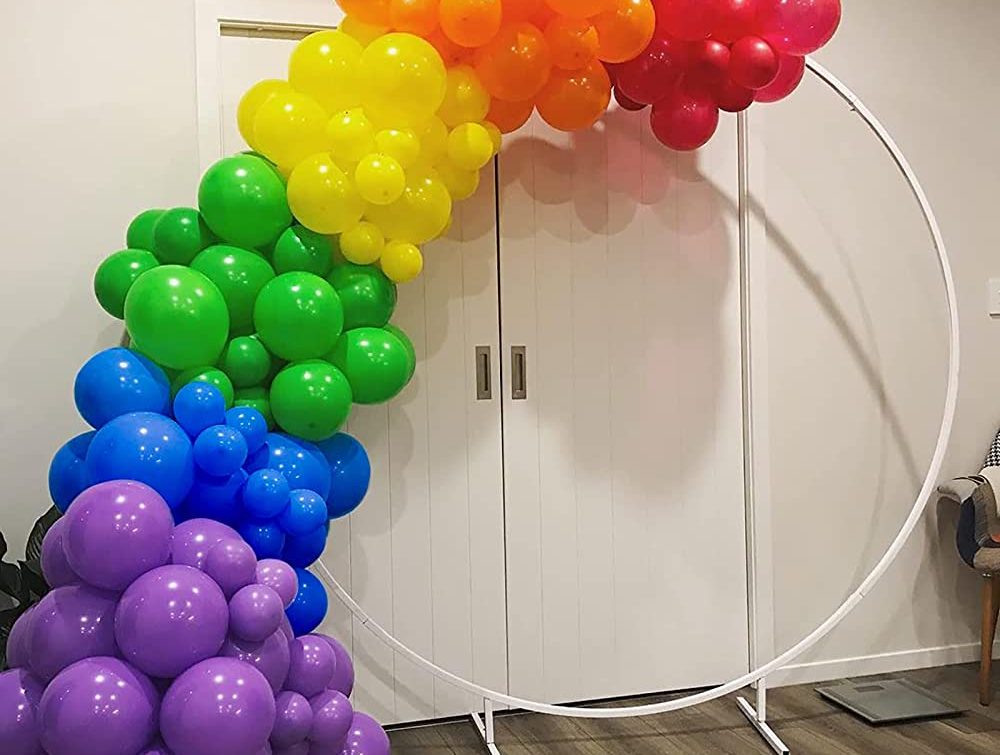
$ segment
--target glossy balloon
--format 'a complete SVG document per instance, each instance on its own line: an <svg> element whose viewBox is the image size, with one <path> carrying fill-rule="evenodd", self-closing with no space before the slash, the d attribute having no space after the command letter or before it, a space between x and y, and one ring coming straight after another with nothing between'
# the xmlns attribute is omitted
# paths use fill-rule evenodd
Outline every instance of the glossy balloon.
<svg viewBox="0 0 1000 755"><path fill-rule="evenodd" d="M406 350L408 363L408 379L412 377L415 372L416 364L416 352L413 343L404 331L391 323L385 326L385 329L397 338Z"/></svg>
<svg viewBox="0 0 1000 755"><path fill-rule="evenodd" d="M98 301L104 310L117 319L124 319L124 305L129 290L136 280L145 272L159 265L159 262L152 252L140 249L127 249L112 254L99 266L94 279L94 291Z"/></svg>
<svg viewBox="0 0 1000 755"><path fill-rule="evenodd" d="M678 86L668 97L656 103L653 107L651 118L651 124L654 135L667 147L679 151L688 151L697 149L707 143L715 132L719 119L719 110L707 90Z"/></svg>
<svg viewBox="0 0 1000 755"><path fill-rule="evenodd" d="M761 89L772 83L777 76L779 69L779 58L773 47L766 41L758 37L744 37L732 46L731 59L729 70L730 75L733 82L748 89Z"/></svg>
<svg viewBox="0 0 1000 755"><path fill-rule="evenodd" d="M247 467L249 471L268 468L279 471L286 479L291 489L310 489L325 497L328 495L330 486L330 472L319 449L311 443L300 438L294 438L278 433L270 433L263 448L248 460Z"/></svg>
<svg viewBox="0 0 1000 755"><path fill-rule="evenodd" d="M225 540L212 547L209 551L203 568L204 572L216 582L228 600L238 591L256 581L256 573L258 562L251 548L244 542L237 540Z"/></svg>
<svg viewBox="0 0 1000 755"><path fill-rule="evenodd" d="M289 640L282 631L277 630L262 642L250 642L230 636L223 645L220 655L235 658L252 666L260 672L268 682L273 692L277 694L282 688L289 669Z"/></svg>
<svg viewBox="0 0 1000 755"><path fill-rule="evenodd" d="M157 259L164 264L173 265L187 265L199 252L216 241L214 236L197 209L185 207L180 207L165 211L157 220L153 228L153 251Z"/></svg>
<svg viewBox="0 0 1000 755"><path fill-rule="evenodd" d="M322 747L335 748L342 747L352 726L354 711L347 697L339 691L327 689L311 698L310 702L313 712L313 721L310 733L310 741Z"/></svg>
<svg viewBox="0 0 1000 755"><path fill-rule="evenodd" d="M442 30L448 38L457 44L469 48L481 47L491 40L499 31L502 18L501 0L441 0L439 8L439 17Z"/></svg>
<svg viewBox="0 0 1000 755"><path fill-rule="evenodd" d="M329 356L329 360L343 372L350 384L355 402L365 404L381 403L395 397L408 383L408 359L405 347L395 335L383 329L375 328L357 328L344 334Z"/></svg>
<svg viewBox="0 0 1000 755"><path fill-rule="evenodd" d="M149 209L138 214L129 224L126 236L126 244L129 249L137 250L153 251L153 230L156 223L166 210L160 209Z"/></svg>
<svg viewBox="0 0 1000 755"><path fill-rule="evenodd" d="M270 372L272 365L270 355L259 339L251 336L239 336L228 343L224 350L219 364L222 370L228 377L235 388L253 387L262 383Z"/></svg>
<svg viewBox="0 0 1000 755"><path fill-rule="evenodd" d="M178 390L174 398L173 411L177 421L191 437L196 437L207 427L225 423L226 403L225 395L215 386L205 382L195 381L186 384Z"/></svg>
<svg viewBox="0 0 1000 755"><path fill-rule="evenodd" d="M55 588L82 582L81 578L70 566L64 550L64 536L68 521L64 516L52 523L42 542L40 557L40 563L43 575L50 588Z"/></svg>
<svg viewBox="0 0 1000 755"><path fill-rule="evenodd" d="M235 407L226 413L226 424L240 432L246 441L249 453L254 453L265 443L267 432L267 425L265 417L258 411L249 407Z"/></svg>
<svg viewBox="0 0 1000 755"><path fill-rule="evenodd" d="M262 387L253 387L249 388L239 389L235 392L234 407L239 407L252 408L264 417L268 429L273 429L274 425L270 408L269 393L267 389Z"/></svg>
<svg viewBox="0 0 1000 755"><path fill-rule="evenodd" d="M177 394L182 388L192 384L203 384L215 388L222 395L225 407L231 407L234 399L234 386L226 373L216 367L207 367L201 368L197 367L185 371L178 375L173 384L173 389Z"/></svg>
<svg viewBox="0 0 1000 755"><path fill-rule="evenodd" d="M548 82L539 94L536 103L539 114L551 127L564 131L573 131L587 128L594 124L606 110L611 97L611 83L604 66L598 61L593 61L589 66L576 71L554 70Z"/></svg>
<svg viewBox="0 0 1000 755"><path fill-rule="evenodd" d="M352 392L350 383L338 368L322 360L308 360L290 364L275 377L271 387L271 407L277 425L292 435L314 441L323 440L330 437L346 420L351 408Z"/></svg>
<svg viewBox="0 0 1000 755"><path fill-rule="evenodd" d="M15 621L7 641L6 650L6 663L9 668L26 668L29 662L30 640L32 629L32 619L37 604L31 607Z"/></svg>
<svg viewBox="0 0 1000 755"><path fill-rule="evenodd" d="M520 102L508 102L497 99L493 99L487 118L490 122L496 125L503 134L512 133L525 124L531 116L534 109L534 103L531 99Z"/></svg>
<svg viewBox="0 0 1000 755"><path fill-rule="evenodd" d="M290 666L285 688L310 698L324 691L334 676L336 657L327 642L318 635L299 636L290 643Z"/></svg>
<svg viewBox="0 0 1000 755"><path fill-rule="evenodd" d="M310 230L300 225L296 225L284 231L275 244L272 256L274 270L279 274L295 271L309 272L325 278L332 266L333 246L329 237Z"/></svg>
<svg viewBox="0 0 1000 755"><path fill-rule="evenodd" d="M214 476L197 468L194 482L189 493L181 507L175 513L175 519L184 520L201 518L216 520L231 526L239 523L243 517L239 504L239 497L248 476L242 469L228 476Z"/></svg>
<svg viewBox="0 0 1000 755"><path fill-rule="evenodd" d="M287 748L305 741L309 735L313 722L313 711L308 700L297 692L283 691L276 697L276 722L270 737L271 744L278 748Z"/></svg>
<svg viewBox="0 0 1000 755"><path fill-rule="evenodd" d="M449 161L460 169L479 172L492 158L494 154L494 147L492 138L484 126L478 123L466 123L457 127L450 132L447 145L447 153Z"/></svg>
<svg viewBox="0 0 1000 755"><path fill-rule="evenodd" d="M170 400L170 389L166 374L155 364L145 357L128 349L119 347L104 350L91 357L78 372L74 386L74 399L78 410L83 418L96 429L117 417L135 411L166 413Z"/></svg>
<svg viewBox="0 0 1000 755"><path fill-rule="evenodd" d="M802 56L780 55L778 73L774 80L766 86L753 93L755 101L767 103L779 101L792 93L802 81L805 71L805 60Z"/></svg>
<svg viewBox="0 0 1000 755"><path fill-rule="evenodd" d="M399 284L406 283L417 278L423 269L423 257L419 248L414 244L399 241L390 243L386 246L380 261L381 268L385 275L393 282Z"/></svg>
<svg viewBox="0 0 1000 755"><path fill-rule="evenodd" d="M357 508L362 502L370 485L371 469L369 458L362 444L353 437L345 433L339 433L318 445L329 464L331 472L331 484L330 493L327 499L327 513L331 519L345 516Z"/></svg>
<svg viewBox="0 0 1000 755"><path fill-rule="evenodd" d="M326 134L330 150L336 158L344 163L357 162L375 149L374 137L375 131L374 127L362 108L357 107L338 111L329 121L326 128Z"/></svg>
<svg viewBox="0 0 1000 755"><path fill-rule="evenodd" d="M294 599L298 591L298 581L295 571L285 562L274 559L266 559L258 562L255 575L255 582L271 587L281 597L283 606L287 608Z"/></svg>
<svg viewBox="0 0 1000 755"><path fill-rule="evenodd" d="M281 556L285 546L286 538L282 530L273 522L246 521L238 527L241 536L253 550L258 559L275 558Z"/></svg>
<svg viewBox="0 0 1000 755"><path fill-rule="evenodd" d="M308 490L296 490L291 493L288 505L281 514L278 520L278 524L289 536L304 536L325 525L329 517L325 500L315 492Z"/></svg>
<svg viewBox="0 0 1000 755"><path fill-rule="evenodd" d="M316 629L322 622L327 612L328 606L328 598L322 583L310 572L301 568L295 569L298 580L298 591L293 602L286 610L286 614L296 635L301 636L309 633Z"/></svg>
<svg viewBox="0 0 1000 755"><path fill-rule="evenodd" d="M245 154L222 159L214 164L206 171L199 188L199 206L206 223L218 237L235 246L247 248L263 247L272 244L292 220L285 193L285 186L278 173L263 159Z"/></svg>
<svg viewBox="0 0 1000 755"><path fill-rule="evenodd" d="M203 569L210 550L223 541L239 541L239 535L233 528L209 519L195 518L178 525L174 531L171 560L173 564L189 566L198 569Z"/></svg>
<svg viewBox="0 0 1000 755"><path fill-rule="evenodd" d="M286 360L303 360L321 356L331 348L341 333L344 317L339 297L330 284L314 274L302 272L291 272L279 276L265 286L257 299L254 311L254 321L260 339L271 352Z"/></svg>
<svg viewBox="0 0 1000 755"><path fill-rule="evenodd" d="M408 128L391 128L378 131L375 135L375 151L388 155L394 159L404 168L411 167L422 156L422 147L421 140L414 129ZM427 122L429 123L441 120L435 117Z"/></svg>
<svg viewBox="0 0 1000 755"><path fill-rule="evenodd" d="M720 22L723 10L723 0L656 0L656 28L662 33L681 40L696 41L708 38Z"/></svg>
<svg viewBox="0 0 1000 755"><path fill-rule="evenodd" d="M497 35L478 53L476 61L476 73L489 94L498 99L515 102L530 100L536 96L544 86L552 69L549 46L542 31L531 23L522 22L504 25Z"/></svg>
<svg viewBox="0 0 1000 755"><path fill-rule="evenodd" d="M336 267L327 279L337 292L344 309L344 329L351 329L362 326L381 327L388 322L395 308L397 297L396 287L381 271L374 267L366 265L343 264Z"/></svg>
<svg viewBox="0 0 1000 755"><path fill-rule="evenodd" d="M286 80L267 79L256 83L243 96L238 106L237 113L238 127L241 135L251 148L259 151L254 132L254 123L260 107L274 94L292 89Z"/></svg>
<svg viewBox="0 0 1000 755"><path fill-rule="evenodd" d="M361 160L357 166L354 173L355 184L359 193L365 201L378 205L387 205L397 200L402 194L406 185L406 175L398 161L388 155L381 153L372 153Z"/></svg>
<svg viewBox="0 0 1000 755"><path fill-rule="evenodd" d="M353 662L345 647L337 640L327 635L320 634L334 652L337 660L334 676L328 687L350 697L352 693L355 681L355 674Z"/></svg>
<svg viewBox="0 0 1000 755"><path fill-rule="evenodd" d="M117 654L114 625L117 600L116 594L85 585L71 585L54 589L43 597L33 612L29 649L29 665L32 673L46 683L73 663L94 656L113 656Z"/></svg>
<svg viewBox="0 0 1000 755"><path fill-rule="evenodd" d="M677 84L691 63L693 51L692 45L671 38L659 37L652 41L640 56L623 64L616 69L616 87L632 101L645 105L652 105L667 96Z"/></svg>
<svg viewBox="0 0 1000 755"><path fill-rule="evenodd" d="M391 749L388 736L383 728L372 718L365 714L356 712L341 755L389 755Z"/></svg>
<svg viewBox="0 0 1000 755"><path fill-rule="evenodd" d="M329 116L320 103L308 95L290 89L276 92L261 105L254 119L254 136L257 149L277 165L292 167L308 157L324 151L326 147L325 130Z"/></svg>
<svg viewBox="0 0 1000 755"><path fill-rule="evenodd" d="M309 35L296 46L292 53L289 64L289 82L293 88L313 98L329 113L357 106L360 102L360 93L363 83L358 77L358 66L363 50L362 45L351 37L338 30L324 30Z"/></svg>
<svg viewBox="0 0 1000 755"><path fill-rule="evenodd" d="M198 435L193 447L195 462L202 471L216 477L227 477L240 470L248 455L247 443L242 434L227 425L217 425L208 428Z"/></svg>
<svg viewBox="0 0 1000 755"><path fill-rule="evenodd" d="M585 66L598 55L601 41L597 30L588 19L573 18L564 16L556 16L545 28L544 32L552 64L557 67L568 70L575 70Z"/></svg>
<svg viewBox="0 0 1000 755"><path fill-rule="evenodd" d="M381 256L385 246L385 238L380 228L372 222L361 222L343 233L340 239L340 245L341 251L346 260L357 265L369 265L377 261Z"/></svg>
<svg viewBox="0 0 1000 755"><path fill-rule="evenodd" d="M85 461L87 452L96 433L92 431L74 437L60 448L53 458L49 468L48 479L49 494L59 511L65 512L74 499L91 484Z"/></svg>
<svg viewBox="0 0 1000 755"><path fill-rule="evenodd" d="M292 566L298 568L306 568L315 563L323 554L327 546L329 528L327 524L303 535L288 535L285 540L285 544L280 557Z"/></svg>
<svg viewBox="0 0 1000 755"><path fill-rule="evenodd" d="M283 615L284 606L278 593L266 585L252 584L242 588L234 594L229 603L229 629L231 634L238 639L250 642L262 642L278 631Z"/></svg>
<svg viewBox="0 0 1000 755"><path fill-rule="evenodd" d="M612 63L620 63L634 58L644 50L653 38L656 26L656 13L651 0L614 0L610 8L591 19L599 39L598 56L601 60Z"/></svg>
<svg viewBox="0 0 1000 755"><path fill-rule="evenodd" d="M753 103L755 96L754 90L748 89L727 79L712 88L712 95L717 106L722 110L729 112L739 112L745 110Z"/></svg>
<svg viewBox="0 0 1000 755"><path fill-rule="evenodd" d="M24 669L13 669L0 674L0 740L4 745L4 755L41 755L40 732L40 723L37 710L44 691L44 685ZM310 710L310 725L312 715Z"/></svg>
<svg viewBox="0 0 1000 755"><path fill-rule="evenodd" d="M360 221L365 209L365 203L347 175L327 153L313 155L299 163L290 175L287 189L289 205L297 220L313 231L324 234L336 234L350 229Z"/></svg>
<svg viewBox="0 0 1000 755"><path fill-rule="evenodd" d="M759 0L718 0L719 6L718 18L712 32L712 37L724 43L730 44L746 36L754 35L756 28L756 14L760 4Z"/></svg>
<svg viewBox="0 0 1000 755"><path fill-rule="evenodd" d="M444 65L436 50L426 41L413 35L400 33L390 33L377 39L366 47L360 59L358 71L360 79L364 84L361 94L361 103L369 117L382 127L390 126L398 128L418 125L436 112L444 99L446 88L446 73ZM442 5L442 17L446 8Z"/></svg>
<svg viewBox="0 0 1000 755"><path fill-rule="evenodd" d="M780 0L760 4L756 20L759 35L765 39L779 52L792 55L803 56L816 51L830 40L839 26L842 12L840 0Z"/></svg>
<svg viewBox="0 0 1000 755"><path fill-rule="evenodd" d="M438 111L438 117L450 128L462 123L482 121L487 115L490 105L490 95L474 69L467 65L459 65L448 69L445 97Z"/></svg>
<svg viewBox="0 0 1000 755"><path fill-rule="evenodd" d="M398 241L420 244L425 243L439 236L445 229L451 216L452 201L447 189L437 176L432 171L410 170L407 174L407 184L404 193L397 201L385 206L369 206L365 218L379 225L386 237Z"/></svg>
<svg viewBox="0 0 1000 755"><path fill-rule="evenodd" d="M262 288L275 277L275 271L267 261L257 254L237 247L217 245L203 251L191 262L191 268L201 273L213 283L221 293L228 307L231 331L238 334L252 332L254 303Z"/></svg>

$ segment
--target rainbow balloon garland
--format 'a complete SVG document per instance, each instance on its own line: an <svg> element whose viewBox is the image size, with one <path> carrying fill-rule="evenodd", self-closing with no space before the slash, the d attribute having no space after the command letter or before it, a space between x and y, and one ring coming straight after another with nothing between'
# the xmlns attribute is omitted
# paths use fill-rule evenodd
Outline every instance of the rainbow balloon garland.
<svg viewBox="0 0 1000 755"><path fill-rule="evenodd" d="M423 246L448 230L453 204L476 193L481 169L501 150L502 135L518 130L536 110L545 123L564 132L589 128L604 114L613 96L626 111L649 108L652 131L669 149L695 150L713 137L721 110L735 111L790 95L804 75L804 56L828 42L840 22L840 0L339 0L347 16L339 29L309 35L292 52L287 79L262 81L247 92L238 109L239 128L253 151L222 159L205 172L195 206L145 211L128 226L125 249L107 257L93 283L99 305L126 325L130 348L108 348L89 359L76 376L74 398L81 417L93 428L64 444L51 463L48 486L56 506L65 513L43 540L42 570L53 591L18 619L6 644L10 670L0 675L0 750L6 755L386 755L390 744L382 727L350 705L355 673L348 652L335 639L316 633L328 610L325 588L308 569L325 550L331 520L348 515L364 501L372 469L359 441L340 431L354 405L386 402L403 391L417 368L413 343L392 321L398 285L420 275Z"/></svg>

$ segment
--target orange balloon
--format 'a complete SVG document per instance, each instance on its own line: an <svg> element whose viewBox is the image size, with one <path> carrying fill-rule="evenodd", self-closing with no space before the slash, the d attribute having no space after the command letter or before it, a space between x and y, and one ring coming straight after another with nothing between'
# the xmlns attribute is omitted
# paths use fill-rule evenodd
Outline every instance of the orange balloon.
<svg viewBox="0 0 1000 755"><path fill-rule="evenodd" d="M507 23L511 22L532 21L537 17L542 7L547 7L544 0L502 0L503 21Z"/></svg>
<svg viewBox="0 0 1000 755"><path fill-rule="evenodd" d="M615 0L614 7L592 19L600 41L599 58L605 62L619 63L634 59L646 49L652 39L656 25L656 13L651 0Z"/></svg>
<svg viewBox="0 0 1000 755"><path fill-rule="evenodd" d="M345 13L367 24L381 26L389 26L389 12L390 0L337 0L338 4Z"/></svg>
<svg viewBox="0 0 1000 755"><path fill-rule="evenodd" d="M450 40L439 27L424 37L437 51L441 56L446 68L451 68L464 64L473 65L476 50L461 46Z"/></svg>
<svg viewBox="0 0 1000 755"><path fill-rule="evenodd" d="M549 81L537 97L536 104L539 114L551 127L564 131L572 131L584 129L594 124L607 109L611 95L611 82L606 70L600 61L594 60L586 68L576 71L554 70Z"/></svg>
<svg viewBox="0 0 1000 755"><path fill-rule="evenodd" d="M568 70L576 70L587 66L597 55L600 42L596 29L587 20L575 19L563 16L556 16L545 29L545 37L549 46L552 63L556 67Z"/></svg>
<svg viewBox="0 0 1000 755"><path fill-rule="evenodd" d="M504 26L491 42L480 50L477 56L476 71L485 88L493 97L509 101L530 100L540 91L548 79L551 67L548 45L542 32L532 24L522 22Z"/></svg>
<svg viewBox="0 0 1000 755"><path fill-rule="evenodd" d="M426 36L435 30L438 24L438 18L439 0L390 0L389 9L389 25L395 30L422 36Z"/></svg>
<svg viewBox="0 0 1000 755"><path fill-rule="evenodd" d="M491 107L486 120L496 125L503 134L512 133L525 124L532 114L534 107L532 100L528 100L520 102L509 102L493 98Z"/></svg>
<svg viewBox="0 0 1000 755"><path fill-rule="evenodd" d="M450 40L463 47L481 47L490 41L500 29L502 17L502 8L500 0L440 0L439 16L441 28Z"/></svg>
<svg viewBox="0 0 1000 755"><path fill-rule="evenodd" d="M615 0L545 0L549 6L555 13L572 18L588 18L612 8Z"/></svg>

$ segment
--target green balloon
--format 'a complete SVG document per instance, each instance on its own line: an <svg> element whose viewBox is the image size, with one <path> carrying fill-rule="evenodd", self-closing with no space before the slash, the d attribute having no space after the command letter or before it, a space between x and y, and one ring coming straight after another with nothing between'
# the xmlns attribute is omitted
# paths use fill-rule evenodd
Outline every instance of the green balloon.
<svg viewBox="0 0 1000 755"><path fill-rule="evenodd" d="M272 261L277 274L293 271L305 271L324 277L329 274L332 266L333 246L329 237L310 230L299 224L285 230L277 240L272 253Z"/></svg>
<svg viewBox="0 0 1000 755"><path fill-rule="evenodd" d="M219 288L229 309L231 330L235 334L247 334L253 331L253 312L255 301L265 285L275 277L273 268L262 256L254 252L231 246L217 245L205 249L191 263L191 268L203 274Z"/></svg>
<svg viewBox="0 0 1000 755"><path fill-rule="evenodd" d="M153 229L156 223L164 213L164 209L150 209L139 214L132 220L128 228L126 238L127 248L153 251Z"/></svg>
<svg viewBox="0 0 1000 755"><path fill-rule="evenodd" d="M234 386L241 388L259 386L265 382L271 370L272 363L270 355L259 339L253 336L241 336L231 340L226 346L219 364L221 368L231 380Z"/></svg>
<svg viewBox="0 0 1000 755"><path fill-rule="evenodd" d="M349 381L355 402L363 404L373 404L387 401L399 394L410 380L410 359L408 351L400 339L383 328L362 327L345 332L326 359L340 369Z"/></svg>
<svg viewBox="0 0 1000 755"><path fill-rule="evenodd" d="M198 198L200 208L210 228L221 238L233 245L249 248L263 247L273 242L293 221L287 201L285 184L272 166L255 156L242 154L220 160L208 169L201 182Z"/></svg>
<svg viewBox="0 0 1000 755"><path fill-rule="evenodd" d="M199 272L183 266L166 265L154 268L141 275L128 292L125 303L125 323L136 349L166 367L181 370L217 362L227 339L229 328L229 316L225 301L219 289L206 277Z"/></svg>
<svg viewBox="0 0 1000 755"><path fill-rule="evenodd" d="M158 266L159 262L151 252L139 249L127 249L115 253L106 258L99 267L94 277L94 291L99 302L104 309L115 318L120 319L124 318L124 305L129 289L142 274Z"/></svg>
<svg viewBox="0 0 1000 755"><path fill-rule="evenodd" d="M187 370L175 378L172 384L172 392L175 394L186 385L197 382L206 383L219 389L225 400L227 409L233 407L234 397L234 387L229 377L220 369L213 367L201 367Z"/></svg>
<svg viewBox="0 0 1000 755"><path fill-rule="evenodd" d="M334 366L322 360L308 360L290 364L275 377L270 390L271 409L276 424L287 433L312 441L321 441L333 436L346 420L350 412L352 401L352 392L349 382L342 372Z"/></svg>
<svg viewBox="0 0 1000 755"><path fill-rule="evenodd" d="M343 329L344 315L341 302L333 287L322 278L308 272L290 272L277 276L265 286L258 296L254 310L254 321L258 335L268 350L282 359L293 361L319 358L334 346Z"/></svg>
<svg viewBox="0 0 1000 755"><path fill-rule="evenodd" d="M344 328L349 329L366 326L375 327L384 327L389 320L394 310L397 299L397 288L379 269L369 265L356 265L349 263L335 267L327 279L340 296L344 311Z"/></svg>
<svg viewBox="0 0 1000 755"><path fill-rule="evenodd" d="M235 390L234 406L238 407L244 406L253 408L260 412L264 417L270 430L274 430L275 424L271 409L268 389L261 387L254 387Z"/></svg>
<svg viewBox="0 0 1000 755"><path fill-rule="evenodd" d="M392 324L387 324L384 329L397 337L403 345L407 352L409 365L407 383L411 379L415 371L417 361L415 348L412 342L405 332L397 326Z"/></svg>
<svg viewBox="0 0 1000 755"><path fill-rule="evenodd" d="M198 253L215 242L215 238L197 210L190 208L175 208L164 212L156 222L153 229L153 252L162 264L188 265Z"/></svg>

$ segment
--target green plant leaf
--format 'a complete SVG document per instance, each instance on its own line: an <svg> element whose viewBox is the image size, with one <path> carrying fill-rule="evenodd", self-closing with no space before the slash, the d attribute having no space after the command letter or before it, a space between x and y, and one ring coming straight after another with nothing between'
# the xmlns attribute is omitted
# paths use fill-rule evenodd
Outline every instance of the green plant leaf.
<svg viewBox="0 0 1000 755"><path fill-rule="evenodd" d="M39 560L41 556L42 544L46 534L51 527L62 515L56 507L52 506L35 523L29 535L25 549L25 557L27 561Z"/></svg>
<svg viewBox="0 0 1000 755"><path fill-rule="evenodd" d="M16 565L5 562L0 562L0 591L19 601L22 600L24 594L20 570Z"/></svg>
<svg viewBox="0 0 1000 755"><path fill-rule="evenodd" d="M22 583L26 588L29 593L27 602L32 603L36 602L49 592L50 588L43 576L41 574L40 565L36 562L31 563L19 561Z"/></svg>

